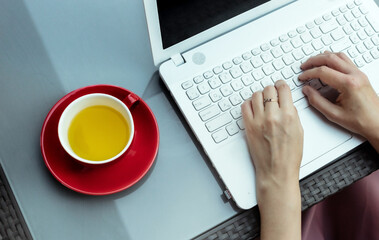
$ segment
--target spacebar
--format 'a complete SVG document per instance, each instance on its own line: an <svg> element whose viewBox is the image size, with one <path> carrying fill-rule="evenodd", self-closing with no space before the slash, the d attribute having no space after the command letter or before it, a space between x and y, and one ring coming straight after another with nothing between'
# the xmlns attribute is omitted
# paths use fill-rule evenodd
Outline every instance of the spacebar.
<svg viewBox="0 0 379 240"><path fill-rule="evenodd" d="M217 129L231 122L232 120L232 118L230 114L229 113L225 113L210 121L205 124L209 132L212 132Z"/></svg>

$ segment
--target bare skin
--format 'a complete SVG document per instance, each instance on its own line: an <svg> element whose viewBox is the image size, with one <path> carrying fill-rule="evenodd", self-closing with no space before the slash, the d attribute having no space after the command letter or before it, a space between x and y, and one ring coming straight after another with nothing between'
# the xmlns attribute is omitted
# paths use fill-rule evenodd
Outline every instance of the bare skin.
<svg viewBox="0 0 379 240"><path fill-rule="evenodd" d="M301 239L301 202L299 186L299 168L302 157L303 141L303 130L296 109L293 105L290 90L286 83L280 79L274 86L266 87L263 92L257 92L253 94L252 99L246 101L242 106L242 111L250 153L253 161L256 173L256 184L258 205L261 213L261 239ZM312 57L302 64L301 68L304 72L298 77L301 81L317 78L339 91L339 96L334 104L310 87L305 85L302 92L308 97L309 103L331 121L345 128L366 138L379 153L379 99L366 76L354 64L344 53L325 53ZM264 99L272 98L274 101L264 103Z"/></svg>

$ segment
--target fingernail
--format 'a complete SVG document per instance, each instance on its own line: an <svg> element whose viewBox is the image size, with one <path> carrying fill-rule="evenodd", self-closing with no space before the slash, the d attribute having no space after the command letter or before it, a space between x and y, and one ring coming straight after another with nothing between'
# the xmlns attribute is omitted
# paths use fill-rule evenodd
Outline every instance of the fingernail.
<svg viewBox="0 0 379 240"><path fill-rule="evenodd" d="M286 84L284 80L278 80L275 82L275 86L278 86Z"/></svg>

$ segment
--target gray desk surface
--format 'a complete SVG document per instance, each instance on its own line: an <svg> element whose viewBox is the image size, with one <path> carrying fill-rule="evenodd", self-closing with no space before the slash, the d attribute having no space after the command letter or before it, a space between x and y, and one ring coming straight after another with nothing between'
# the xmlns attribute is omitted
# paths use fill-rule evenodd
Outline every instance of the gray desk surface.
<svg viewBox="0 0 379 240"><path fill-rule="evenodd" d="M66 239L187 239L210 228L236 214L237 210L221 199L222 188L201 149L160 81L152 61L142 1L120 0L110 0L105 2L100 0L62 1L40 0L27 1L19 0L5 0L0 3L0 160L34 238L39 240ZM55 180L44 165L39 148L39 135L44 118L55 102L72 90L92 84L112 84L130 89L143 98L151 107L159 123L161 141L157 159L151 170L138 184L120 193L108 196L96 197L82 195L65 188Z"/></svg>

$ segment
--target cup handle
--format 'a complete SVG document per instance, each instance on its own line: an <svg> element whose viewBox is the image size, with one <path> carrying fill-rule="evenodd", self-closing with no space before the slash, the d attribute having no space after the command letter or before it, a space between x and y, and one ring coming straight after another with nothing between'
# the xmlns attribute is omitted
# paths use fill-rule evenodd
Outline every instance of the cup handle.
<svg viewBox="0 0 379 240"><path fill-rule="evenodd" d="M130 93L121 101L126 104L126 105L130 110L134 109L137 104L138 104L140 99L137 95L133 93Z"/></svg>

